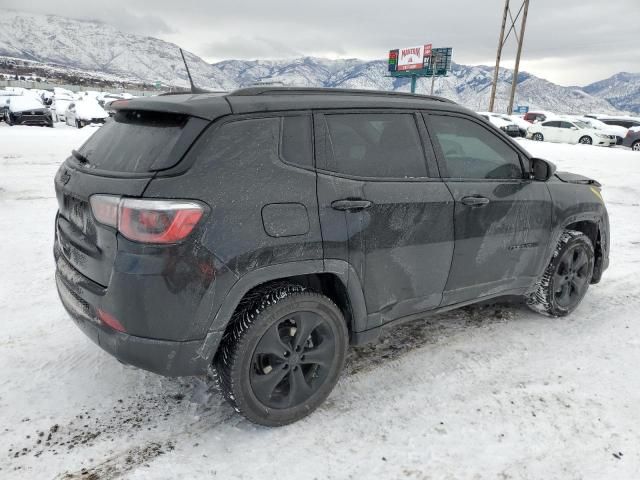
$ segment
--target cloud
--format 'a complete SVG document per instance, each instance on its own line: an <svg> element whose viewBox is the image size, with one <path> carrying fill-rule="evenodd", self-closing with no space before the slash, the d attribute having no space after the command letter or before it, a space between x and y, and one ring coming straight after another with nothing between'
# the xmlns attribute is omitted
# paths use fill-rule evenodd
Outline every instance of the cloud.
<svg viewBox="0 0 640 480"><path fill-rule="evenodd" d="M49 0L29 0L28 10L44 13L56 13L77 18L96 18L128 32L156 36L176 43L210 61L217 61L232 58L255 59L282 58L302 56L357 57L366 59L383 58L389 49L429 42L437 46L454 47L454 61L469 64L494 62L504 0L449 0L441 2L426 2L422 0L405 0L398 2L375 0L324 0L320 2L302 2L298 0L236 0L229 2L190 0L157 0L152 3L133 0L109 0L108 4L84 0L69 0L55 4ZM552 79L574 84L609 75L621 69L640 72L640 57L635 52L638 37L637 20L640 16L640 0L531 0L522 66L535 74L546 75ZM515 43L512 38L504 52L505 66L515 57ZM24 0L0 0L15 9L25 9ZM520 0L512 0L514 7Z"/></svg>

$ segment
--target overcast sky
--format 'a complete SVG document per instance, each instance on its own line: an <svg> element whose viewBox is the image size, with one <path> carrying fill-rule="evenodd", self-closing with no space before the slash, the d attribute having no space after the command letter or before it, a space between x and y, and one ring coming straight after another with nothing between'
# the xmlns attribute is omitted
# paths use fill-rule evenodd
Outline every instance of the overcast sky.
<svg viewBox="0 0 640 480"><path fill-rule="evenodd" d="M289 58L306 55L336 58L384 59L389 49L426 43L454 47L454 62L466 64L494 64L504 0L405 0L401 1L359 0L324 0L318 3L299 0L235 0L231 1L161 0L146 2L131 0L56 0L0 0L0 7L103 21L129 32L153 36L174 42L211 62L230 58L245 59ZM521 69L564 85L584 85L621 71L640 72L640 23L640 0L531 0ZM512 67L516 49L515 39L511 39L505 50L503 66ZM511 0L515 11L523 0Z"/></svg>

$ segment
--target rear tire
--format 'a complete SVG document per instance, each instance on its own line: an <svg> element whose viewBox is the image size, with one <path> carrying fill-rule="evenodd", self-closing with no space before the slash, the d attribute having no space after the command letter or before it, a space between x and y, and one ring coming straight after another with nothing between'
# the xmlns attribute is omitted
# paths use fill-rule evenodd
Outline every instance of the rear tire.
<svg viewBox="0 0 640 480"><path fill-rule="evenodd" d="M281 426L297 421L314 411L328 396L337 382L345 360L348 343L348 333L343 315L330 299L320 294L309 291L298 285L287 283L279 283L254 292L240 304L224 337L219 351L214 362L222 392L235 409L252 422L267 426Z"/></svg>
<svg viewBox="0 0 640 480"><path fill-rule="evenodd" d="M532 137L533 140L536 141L544 141L544 137L542 133L534 133Z"/></svg>
<svg viewBox="0 0 640 480"><path fill-rule="evenodd" d="M588 136L584 136L579 139L579 143L581 144L588 145L592 145L593 143L593 141L591 137Z"/></svg>
<svg viewBox="0 0 640 480"><path fill-rule="evenodd" d="M595 254L592 242L586 235L579 231L567 230L562 234L549 264L542 277L537 283L533 292L527 299L527 305L536 312L555 317L567 316L579 305L587 291L593 275Z"/></svg>

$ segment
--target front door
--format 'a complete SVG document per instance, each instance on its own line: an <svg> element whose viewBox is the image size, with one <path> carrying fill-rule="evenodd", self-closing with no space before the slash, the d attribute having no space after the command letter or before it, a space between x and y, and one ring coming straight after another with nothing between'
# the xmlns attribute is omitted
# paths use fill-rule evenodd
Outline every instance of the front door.
<svg viewBox="0 0 640 480"><path fill-rule="evenodd" d="M317 190L325 261L345 260L353 267L351 281L358 282L364 293L369 319L368 328L372 328L392 319L435 308L440 305L453 254L453 199L448 189L438 177L433 151L424 141L427 137L422 117L412 112L346 112L333 111L315 115L316 154L318 171Z"/></svg>
<svg viewBox="0 0 640 480"><path fill-rule="evenodd" d="M536 279L550 236L552 204L546 183L529 180L529 167L523 168L523 161L529 161L511 142L473 118L454 114L431 114L426 116L430 134L437 153L441 173L455 200L455 248L451 271L445 290L443 304L454 304L500 293L514 293L531 285Z"/></svg>

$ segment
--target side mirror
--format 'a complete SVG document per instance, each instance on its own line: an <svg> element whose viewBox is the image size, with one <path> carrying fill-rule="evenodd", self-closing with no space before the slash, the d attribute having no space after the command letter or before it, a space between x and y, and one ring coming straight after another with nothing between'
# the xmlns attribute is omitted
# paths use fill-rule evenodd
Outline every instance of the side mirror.
<svg viewBox="0 0 640 480"><path fill-rule="evenodd" d="M578 130L578 127L573 126L572 128L571 126L571 130Z"/></svg>
<svg viewBox="0 0 640 480"><path fill-rule="evenodd" d="M539 181L546 181L553 176L557 169L556 165L548 161L538 158L531 158L531 179Z"/></svg>

